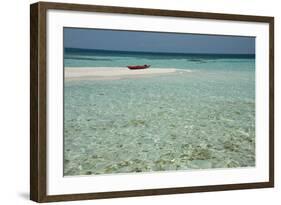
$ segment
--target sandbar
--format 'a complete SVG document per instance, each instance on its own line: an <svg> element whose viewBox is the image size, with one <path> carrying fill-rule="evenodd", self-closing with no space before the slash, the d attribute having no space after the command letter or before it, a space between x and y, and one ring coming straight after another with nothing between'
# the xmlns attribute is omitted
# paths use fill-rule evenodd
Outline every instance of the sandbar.
<svg viewBox="0 0 281 205"><path fill-rule="evenodd" d="M154 68L135 70L131 70L125 67L65 67L64 74L65 79L68 80L90 79L120 79L126 77L138 77L149 76L174 73L178 71L178 69L172 68ZM190 70L186 70L184 71L188 71ZM184 70L179 69L182 71Z"/></svg>

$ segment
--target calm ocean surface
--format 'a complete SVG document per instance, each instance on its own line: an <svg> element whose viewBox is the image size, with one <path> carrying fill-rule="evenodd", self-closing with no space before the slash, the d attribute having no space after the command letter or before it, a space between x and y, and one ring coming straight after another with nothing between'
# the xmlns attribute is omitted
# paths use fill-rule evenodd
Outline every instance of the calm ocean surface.
<svg viewBox="0 0 281 205"><path fill-rule="evenodd" d="M64 88L64 175L82 175L175 170L249 167L255 166L255 55L207 55L146 53L92 51L75 49L66 49L64 56L65 67L124 67L128 65L145 64L150 64L152 68L168 68L187 69L193 72L178 72L171 74L138 78L125 78L117 80L87 80L65 81Z"/></svg>

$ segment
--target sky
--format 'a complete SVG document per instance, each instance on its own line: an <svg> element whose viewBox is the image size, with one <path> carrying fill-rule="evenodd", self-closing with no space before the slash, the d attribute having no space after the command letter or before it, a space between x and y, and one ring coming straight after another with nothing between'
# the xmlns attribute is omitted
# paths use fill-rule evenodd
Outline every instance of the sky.
<svg viewBox="0 0 281 205"><path fill-rule="evenodd" d="M216 53L219 54L255 54L255 38L253 37L211 35L189 34L166 33L152 32L130 31L106 30L96 29L64 28L64 47L69 48L95 49L108 50L124 51L147 52L156 52L179 53L207 53L212 54Z"/></svg>

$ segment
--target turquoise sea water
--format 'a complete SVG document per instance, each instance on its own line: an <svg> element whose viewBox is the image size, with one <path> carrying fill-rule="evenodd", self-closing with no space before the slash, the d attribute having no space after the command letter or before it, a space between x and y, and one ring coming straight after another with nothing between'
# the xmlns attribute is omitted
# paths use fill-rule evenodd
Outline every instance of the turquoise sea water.
<svg viewBox="0 0 281 205"><path fill-rule="evenodd" d="M125 78L117 80L79 80L71 81L65 80L64 89L64 175L81 175L178 170L222 168L255 167L255 55L216 55L168 54L116 52L105 52L71 49L65 49L64 62L66 67L123 67L127 65L148 64L152 65L151 69L160 67L167 68L187 69L193 72L178 72L170 74L137 78Z"/></svg>

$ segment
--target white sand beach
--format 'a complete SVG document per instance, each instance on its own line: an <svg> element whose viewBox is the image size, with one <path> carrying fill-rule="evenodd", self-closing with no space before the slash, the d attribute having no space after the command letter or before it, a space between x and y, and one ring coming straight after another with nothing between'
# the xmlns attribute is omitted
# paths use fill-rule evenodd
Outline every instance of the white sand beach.
<svg viewBox="0 0 281 205"><path fill-rule="evenodd" d="M149 69L131 70L125 67L74 67L68 68L70 67L66 67L64 73L65 71L65 79L68 80L90 79L119 79L125 77L134 77L134 78L153 75L166 74L174 73L179 69L171 68L155 68ZM190 70L184 70L186 71L184 72L188 71Z"/></svg>

